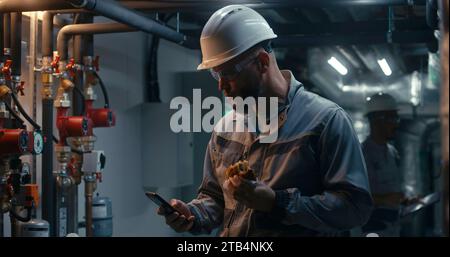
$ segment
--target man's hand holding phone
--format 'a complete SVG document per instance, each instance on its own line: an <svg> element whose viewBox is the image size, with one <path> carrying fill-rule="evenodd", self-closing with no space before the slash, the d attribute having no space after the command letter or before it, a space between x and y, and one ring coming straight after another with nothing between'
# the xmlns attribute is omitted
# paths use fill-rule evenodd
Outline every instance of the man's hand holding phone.
<svg viewBox="0 0 450 257"><path fill-rule="evenodd" d="M165 217L166 223L168 225L177 232L186 232L190 230L193 226L195 217L191 213L186 203L182 201L176 199L172 199L169 204L175 211L173 212L166 207L162 204L158 204L159 206L158 211L157 209L157 214Z"/></svg>

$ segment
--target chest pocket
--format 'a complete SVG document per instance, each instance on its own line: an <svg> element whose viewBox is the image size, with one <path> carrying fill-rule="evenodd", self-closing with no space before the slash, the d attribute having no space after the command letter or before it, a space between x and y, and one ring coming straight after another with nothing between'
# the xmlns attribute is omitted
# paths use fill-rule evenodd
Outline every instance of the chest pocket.
<svg viewBox="0 0 450 257"><path fill-rule="evenodd" d="M245 149L244 145L238 142L232 141L219 137L217 137L217 142L212 148L212 154L215 172L215 174L220 184L225 181L225 170L231 165L243 158L244 149Z"/></svg>

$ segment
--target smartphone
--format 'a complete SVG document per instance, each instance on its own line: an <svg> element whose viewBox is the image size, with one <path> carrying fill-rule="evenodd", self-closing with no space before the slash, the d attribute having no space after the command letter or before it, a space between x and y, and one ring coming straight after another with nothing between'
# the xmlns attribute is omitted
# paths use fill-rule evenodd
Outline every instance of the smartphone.
<svg viewBox="0 0 450 257"><path fill-rule="evenodd" d="M157 193L153 192L146 192L147 197L149 198L165 211L166 216L167 215L171 214L176 211L170 204L159 195Z"/></svg>

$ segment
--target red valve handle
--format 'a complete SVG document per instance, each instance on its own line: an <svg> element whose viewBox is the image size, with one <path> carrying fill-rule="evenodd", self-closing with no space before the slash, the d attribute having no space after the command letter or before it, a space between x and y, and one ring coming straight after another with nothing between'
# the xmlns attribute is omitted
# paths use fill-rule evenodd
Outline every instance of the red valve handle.
<svg viewBox="0 0 450 257"><path fill-rule="evenodd" d="M5 63L2 69L2 73L3 73L6 80L11 80L11 70L10 68L12 64L12 60L8 59Z"/></svg>
<svg viewBox="0 0 450 257"><path fill-rule="evenodd" d="M51 63L52 68L54 68L56 73L60 73L59 69L59 65L60 57L59 55L56 55L54 59Z"/></svg>
<svg viewBox="0 0 450 257"><path fill-rule="evenodd" d="M102 173L101 172L97 172L96 174L96 178L101 184L102 182Z"/></svg>
<svg viewBox="0 0 450 257"><path fill-rule="evenodd" d="M75 76L75 62L74 58L72 58L68 61L70 62L66 65L66 69L69 73L71 78L74 78Z"/></svg>
<svg viewBox="0 0 450 257"><path fill-rule="evenodd" d="M20 91L20 95L22 96L26 95L24 93L24 87L25 83L24 81L20 81L20 85L18 85L16 89L19 93Z"/></svg>

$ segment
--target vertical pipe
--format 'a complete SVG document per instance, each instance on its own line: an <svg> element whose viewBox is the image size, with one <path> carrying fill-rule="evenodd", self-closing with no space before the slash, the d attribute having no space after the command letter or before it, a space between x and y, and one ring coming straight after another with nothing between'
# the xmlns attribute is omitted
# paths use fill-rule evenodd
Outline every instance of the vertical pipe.
<svg viewBox="0 0 450 257"><path fill-rule="evenodd" d="M36 58L38 25L38 19L37 14L35 11L30 17L30 34L29 53L30 59L29 57L28 79L28 83L32 88L32 119L37 122L37 94L36 75L34 69L36 65ZM32 183L36 183L37 181L36 155L32 155Z"/></svg>
<svg viewBox="0 0 450 257"><path fill-rule="evenodd" d="M53 46L53 19L54 15L52 12L48 11L44 11L43 15L42 26L42 56L52 56Z"/></svg>
<svg viewBox="0 0 450 257"><path fill-rule="evenodd" d="M440 2L441 21L442 19L441 30L442 37L441 40L441 108L440 112L441 120L442 154L443 184L443 202L444 235L449 237L449 62L449 4L448 0L441 0Z"/></svg>
<svg viewBox="0 0 450 257"><path fill-rule="evenodd" d="M55 220L56 216L54 203L56 202L55 191L55 180L53 176L53 152L54 152L52 139L53 135L53 99L49 98L42 100L42 111L43 115L42 120L42 126L44 138L46 138L44 145L42 156L42 218L49 222L50 228L50 236L56 236L56 224Z"/></svg>
<svg viewBox="0 0 450 257"><path fill-rule="evenodd" d="M10 54L11 36L11 18L10 13L4 13L3 18L3 24L4 28L3 35L3 39L4 49L1 50L4 51L5 58L8 58Z"/></svg>
<svg viewBox="0 0 450 257"><path fill-rule="evenodd" d="M53 157L54 153L53 144L53 103L52 86L53 84L52 69L50 65L52 59L53 45L53 14L48 11L43 12L42 31L42 45L43 69L41 74L42 86L42 130L44 138L46 138L42 154L42 175L41 179L42 183L42 218L48 222L50 228L49 235L53 237L56 236L56 210L55 206L56 198L56 189L55 185L56 181L53 175Z"/></svg>
<svg viewBox="0 0 450 257"><path fill-rule="evenodd" d="M68 214L67 221L68 226L67 229L67 233L78 233L78 186L75 182L68 190L67 209ZM80 35L76 35L78 36L74 36L73 43L73 57L76 64L82 64L81 59L82 41ZM82 116L82 100L80 95L73 93L72 96L72 115L77 116ZM83 71L77 68L76 73L74 80L75 87L83 91ZM73 153L71 158L75 158L76 153ZM78 169L78 166L74 168Z"/></svg>
<svg viewBox="0 0 450 257"><path fill-rule="evenodd" d="M86 236L88 237L92 237L93 235L93 216L92 212L93 196L95 179L94 177L94 182L86 180L85 178L85 208L86 232Z"/></svg>
<svg viewBox="0 0 450 257"><path fill-rule="evenodd" d="M11 13L11 54L12 60L11 73L14 80L14 76L19 77L18 79L20 80L21 70L21 50L22 21L22 13L20 12L13 12L15 13Z"/></svg>
<svg viewBox="0 0 450 257"><path fill-rule="evenodd" d="M92 211L93 197L95 178L93 182L89 182L85 179L86 186L85 187L85 197L86 195L85 204L86 227L86 235L92 238L93 234L93 219L92 221L93 216ZM94 35L92 34L90 35L83 35L84 47L82 54L82 56L94 56ZM94 16L91 14L85 16L85 23L94 23Z"/></svg>
<svg viewBox="0 0 450 257"><path fill-rule="evenodd" d="M0 63L3 63L4 61L4 39L3 41L4 35L4 14L2 13L0 13Z"/></svg>
<svg viewBox="0 0 450 257"><path fill-rule="evenodd" d="M84 41L85 41L85 45L82 54L82 56L94 56L94 35L92 34L88 35L83 35ZM85 19L86 23L94 23L94 17L92 14L88 14Z"/></svg>

